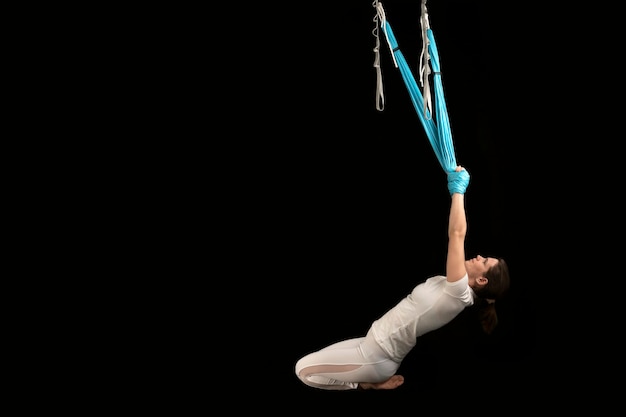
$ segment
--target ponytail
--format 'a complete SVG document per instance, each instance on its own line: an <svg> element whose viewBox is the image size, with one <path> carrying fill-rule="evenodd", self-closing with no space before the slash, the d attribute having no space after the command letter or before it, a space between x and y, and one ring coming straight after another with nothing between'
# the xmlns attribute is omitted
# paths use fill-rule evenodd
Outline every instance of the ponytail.
<svg viewBox="0 0 626 417"><path fill-rule="evenodd" d="M479 299L478 304L478 317L480 321L482 329L486 334L490 335L498 324L498 318L495 306L495 302L490 302L490 300L484 299Z"/></svg>

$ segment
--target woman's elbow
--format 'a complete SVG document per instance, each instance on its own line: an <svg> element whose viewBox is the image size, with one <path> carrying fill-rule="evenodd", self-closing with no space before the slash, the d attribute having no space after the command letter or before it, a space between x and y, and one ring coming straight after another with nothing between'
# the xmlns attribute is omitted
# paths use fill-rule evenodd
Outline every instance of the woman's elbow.
<svg viewBox="0 0 626 417"><path fill-rule="evenodd" d="M449 239L455 239L464 240L466 235L466 227L460 227L458 228L453 228L449 229L448 235Z"/></svg>

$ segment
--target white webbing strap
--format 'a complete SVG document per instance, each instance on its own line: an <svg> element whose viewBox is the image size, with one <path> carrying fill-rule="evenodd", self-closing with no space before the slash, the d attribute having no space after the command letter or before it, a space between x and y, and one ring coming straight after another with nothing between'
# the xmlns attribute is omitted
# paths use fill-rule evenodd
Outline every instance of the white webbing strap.
<svg viewBox="0 0 626 417"><path fill-rule="evenodd" d="M430 63L430 56L428 47L430 43L427 32L430 28L426 4L426 0L422 0L420 22L422 33L422 50L420 55L419 70L419 80L423 90L424 116L429 121L432 117L432 98L429 77L431 73ZM393 62L395 67L399 68L390 42L386 32L386 18L384 9L380 1L374 0L372 5L377 10L374 19L375 26L372 32L375 38L374 61L373 65L376 70L376 108L381 112L384 108L384 89L382 73L380 65L380 36L379 31L381 27L385 34L385 40L387 41Z"/></svg>
<svg viewBox="0 0 626 417"><path fill-rule="evenodd" d="M428 29L430 28L429 23L428 14L426 6L426 0L422 0L420 22L422 33L422 50L420 55L419 74L420 83L423 89L423 93L422 93L424 104L424 117L428 120L432 118L433 111L432 110L432 104L431 91L429 77L431 73L430 64L429 65L430 57L428 47L430 42L427 33Z"/></svg>
<svg viewBox="0 0 626 417"><path fill-rule="evenodd" d="M376 10L376 14L374 18L375 26L372 32L376 41L374 51L375 58L373 66L376 68L377 79L376 88L376 106L377 110L382 111L384 108L384 95L382 71L380 67L380 38L379 31L380 27L385 33L385 39L388 45L392 60L393 60L395 68L398 68L398 64L395 57L391 44L387 35L385 12L381 2L374 0L373 6Z"/></svg>
<svg viewBox="0 0 626 417"><path fill-rule="evenodd" d="M382 76L382 71L380 67L380 47L379 26L384 28L385 16L382 5L376 0L374 0L373 5L377 11L373 20L375 24L372 33L375 38L374 59L374 63L373 65L376 70L376 108L379 112L384 110L384 92Z"/></svg>

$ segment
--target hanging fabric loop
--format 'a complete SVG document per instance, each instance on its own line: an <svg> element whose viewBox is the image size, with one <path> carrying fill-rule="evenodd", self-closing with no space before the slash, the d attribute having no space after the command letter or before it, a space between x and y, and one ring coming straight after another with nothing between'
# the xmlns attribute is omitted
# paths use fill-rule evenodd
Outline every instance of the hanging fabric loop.
<svg viewBox="0 0 626 417"><path fill-rule="evenodd" d="M376 9L376 23L382 28L391 52L395 67L399 69L403 80L422 125L439 162L446 173L454 172L457 166L444 92L438 51L433 32L429 24L426 6L426 0L422 0L422 15L420 20L422 29L422 52L420 58L420 83L424 88L422 93L408 64L399 47L390 24L387 20L381 3L375 0L373 5ZM382 88L382 70L377 75L377 97L383 97ZM376 45L375 53L379 54L378 48L380 44L378 31L375 31ZM375 66L380 70L379 55L376 55ZM431 89L434 94L434 109L433 107ZM429 80L432 74L433 86L431 87Z"/></svg>

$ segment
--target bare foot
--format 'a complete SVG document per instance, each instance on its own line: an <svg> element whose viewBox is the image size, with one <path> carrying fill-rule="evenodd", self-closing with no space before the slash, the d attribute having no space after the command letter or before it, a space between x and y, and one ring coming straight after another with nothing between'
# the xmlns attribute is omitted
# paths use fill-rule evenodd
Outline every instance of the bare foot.
<svg viewBox="0 0 626 417"><path fill-rule="evenodd" d="M394 389L403 384L405 378L401 375L395 375L385 381L378 383L359 383L359 388L364 389Z"/></svg>

